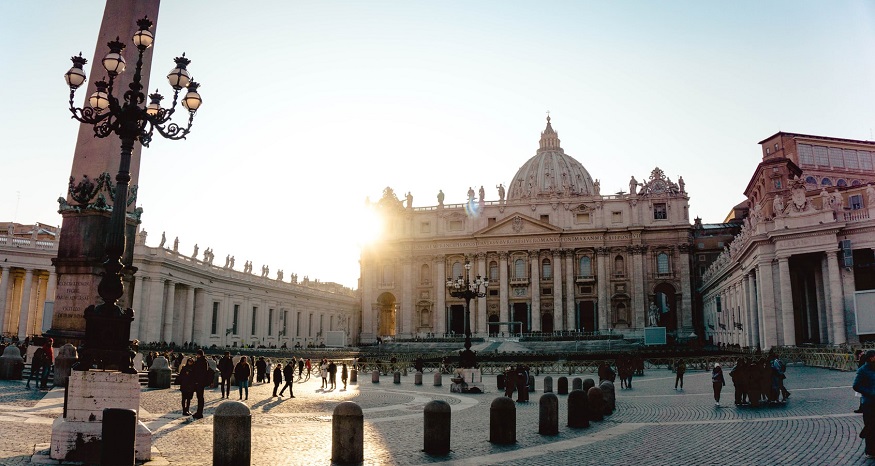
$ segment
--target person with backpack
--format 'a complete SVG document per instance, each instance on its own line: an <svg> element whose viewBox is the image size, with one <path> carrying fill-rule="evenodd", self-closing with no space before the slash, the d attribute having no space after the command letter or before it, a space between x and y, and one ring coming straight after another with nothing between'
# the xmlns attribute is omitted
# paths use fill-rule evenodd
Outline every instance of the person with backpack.
<svg viewBox="0 0 875 466"><path fill-rule="evenodd" d="M680 390L683 391L683 379L686 369L686 365L684 360L680 359L676 366L676 371L675 390L678 390L678 385L680 386Z"/></svg>
<svg viewBox="0 0 875 466"><path fill-rule="evenodd" d="M712 371L712 383L715 402L715 407L720 407L720 397L723 386L725 386L725 381L720 363L716 363Z"/></svg>

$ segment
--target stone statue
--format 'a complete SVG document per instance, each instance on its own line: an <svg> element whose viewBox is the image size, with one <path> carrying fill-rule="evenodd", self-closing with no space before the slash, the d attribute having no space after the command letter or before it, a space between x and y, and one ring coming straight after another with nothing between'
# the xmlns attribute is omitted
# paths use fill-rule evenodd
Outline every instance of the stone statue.
<svg viewBox="0 0 875 466"><path fill-rule="evenodd" d="M867 198L867 206L870 208L875 207L875 186L874 188L871 182L867 186L866 190Z"/></svg>
<svg viewBox="0 0 875 466"><path fill-rule="evenodd" d="M637 191L638 183L634 176L632 176L629 182L629 194L632 195L636 195Z"/></svg>
<svg viewBox="0 0 875 466"><path fill-rule="evenodd" d="M685 183L681 175L678 179L679 192L681 193L685 193Z"/></svg>
<svg viewBox="0 0 875 466"><path fill-rule="evenodd" d="M441 189L437 195L438 205L442 206L443 205L445 196Z"/></svg>
<svg viewBox="0 0 875 466"><path fill-rule="evenodd" d="M230 259L230 255L227 255L226 258L224 266L224 268L228 268L229 267Z"/></svg>
<svg viewBox="0 0 875 466"><path fill-rule="evenodd" d="M235 257L233 256L232 255L230 259L230 263L229 267L232 269L234 268L235 262Z"/></svg>
<svg viewBox="0 0 875 466"><path fill-rule="evenodd" d="M277 272L277 280L282 282L284 273L282 269L279 269Z"/></svg>
<svg viewBox="0 0 875 466"><path fill-rule="evenodd" d="M197 243L194 245L194 249L191 259L196 259L198 255L198 253L199 247Z"/></svg>
<svg viewBox="0 0 875 466"><path fill-rule="evenodd" d="M783 216L784 207L784 203L782 195L776 195L773 201L773 217Z"/></svg>
<svg viewBox="0 0 875 466"><path fill-rule="evenodd" d="M502 185L504 184L501 184L497 186L499 198L500 201L504 201L505 199L505 187Z"/></svg>
<svg viewBox="0 0 875 466"><path fill-rule="evenodd" d="M600 183L599 179L596 179L593 184L594 190L594 194L596 195L600 195Z"/></svg>
<svg viewBox="0 0 875 466"><path fill-rule="evenodd" d="M649 326L654 327L659 326L659 311L657 307L654 302L651 302L648 312Z"/></svg>
<svg viewBox="0 0 875 466"><path fill-rule="evenodd" d="M173 244L173 250L175 253L178 252L179 239L176 237Z"/></svg>
<svg viewBox="0 0 875 466"><path fill-rule="evenodd" d="M469 202L473 201L474 197L475 197L475 193L472 187L469 187L468 194L467 192Z"/></svg>
<svg viewBox="0 0 875 466"><path fill-rule="evenodd" d="M480 189L479 190L479 198L481 202L484 202L485 200L485 191L483 186L481 185Z"/></svg>
<svg viewBox="0 0 875 466"><path fill-rule="evenodd" d="M839 191L835 191L832 195L832 200L831 204L832 208L835 212L839 212L844 210L844 199Z"/></svg>
<svg viewBox="0 0 875 466"><path fill-rule="evenodd" d="M821 192L819 194L821 201L821 210L826 210L831 207L831 195L827 192L826 188L822 188Z"/></svg>
<svg viewBox="0 0 875 466"><path fill-rule="evenodd" d="M165 244L166 240L165 232L162 232L161 240L158 247L161 248L163 248Z"/></svg>
<svg viewBox="0 0 875 466"><path fill-rule="evenodd" d="M408 192L406 196L407 206L408 209L412 209L413 206L412 205L413 197L411 193L412 192Z"/></svg>

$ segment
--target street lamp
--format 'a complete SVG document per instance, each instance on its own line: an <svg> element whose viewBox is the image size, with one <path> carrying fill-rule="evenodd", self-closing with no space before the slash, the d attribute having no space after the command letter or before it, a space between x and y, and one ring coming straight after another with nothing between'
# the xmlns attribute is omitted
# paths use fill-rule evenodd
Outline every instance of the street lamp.
<svg viewBox="0 0 875 466"><path fill-rule="evenodd" d="M125 223L131 158L135 142L148 147L155 129L164 138L175 140L184 139L190 130L195 113L202 103L198 90L199 84L192 80L186 67L191 61L183 56L175 58L176 66L167 77L174 90L172 107L163 109L160 104L163 98L157 91L149 96L150 100L147 105L141 82L144 52L154 43L154 35L150 30L154 23L146 17L136 22L139 28L131 38L139 53L133 78L121 102L114 94L114 85L117 76L126 70L126 60L122 54L126 45L117 39L107 44L110 50L101 61L109 77L108 81L102 79L95 83L96 90L88 99L88 106L80 109L74 106L74 93L87 80L83 67L88 61L80 55L72 57L73 67L64 75L70 90L69 108L75 120L94 126L95 137L104 138L116 133L121 142L120 160L113 200L113 206L105 244L107 258L104 264L105 271L98 285L98 293L103 303L86 308L85 354L79 368L85 370L94 365L104 369L131 371L129 343L130 325L134 318L132 309L123 309L116 303L124 293L122 257L125 249ZM188 112L188 125L184 128L170 121L175 112L179 93L184 88L188 89L181 103Z"/></svg>
<svg viewBox="0 0 875 466"><path fill-rule="evenodd" d="M446 286L451 296L457 298L461 298L465 300L465 341L464 345L465 349L460 355L460 368L474 368L476 365L476 357L474 353L471 349L470 304L471 299L485 297L488 286L488 280L477 275L475 280L470 281L470 273L471 265L469 260L466 260L464 265L465 271L464 277L460 276L454 280L450 278L446 281Z"/></svg>

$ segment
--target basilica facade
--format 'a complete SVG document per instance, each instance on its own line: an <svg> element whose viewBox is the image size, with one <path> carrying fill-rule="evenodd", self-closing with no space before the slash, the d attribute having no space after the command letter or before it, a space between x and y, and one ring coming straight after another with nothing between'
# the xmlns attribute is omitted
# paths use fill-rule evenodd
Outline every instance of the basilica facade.
<svg viewBox="0 0 875 466"><path fill-rule="evenodd" d="M600 184L579 161L565 153L548 117L536 154L521 166L506 187L498 186L498 199L485 200L485 190L470 188L466 204L444 204L442 191L435 206L412 207L410 195L404 202L388 187L379 200L369 204L386 225L384 236L361 251L361 343L368 343L380 338L412 338L433 335L462 335L465 331L465 301L448 292L448 280L481 278L488 286L483 293L470 301L470 324L473 335L581 332L609 332L639 338L647 326L665 327L670 336L685 337L692 332L689 199L682 177L673 182L660 168L654 168L645 180L630 179L629 192L607 195L600 193Z"/></svg>

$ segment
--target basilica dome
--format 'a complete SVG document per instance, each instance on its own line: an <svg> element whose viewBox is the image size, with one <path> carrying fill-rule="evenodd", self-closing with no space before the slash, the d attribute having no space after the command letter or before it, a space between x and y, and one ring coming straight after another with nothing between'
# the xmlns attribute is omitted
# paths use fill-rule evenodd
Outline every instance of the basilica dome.
<svg viewBox="0 0 875 466"><path fill-rule="evenodd" d="M541 133L540 147L534 156L521 166L511 181L508 193L508 200L525 200L543 198L599 195L599 188L583 165L572 157L566 154L560 146L560 141L556 132L552 127L548 115L546 129Z"/></svg>

